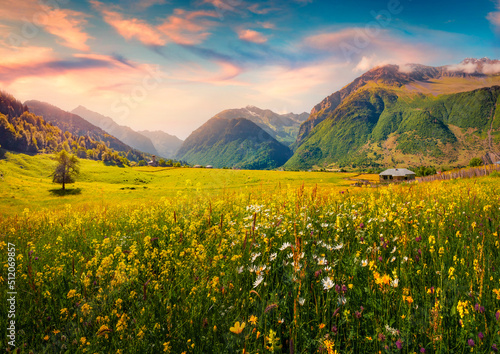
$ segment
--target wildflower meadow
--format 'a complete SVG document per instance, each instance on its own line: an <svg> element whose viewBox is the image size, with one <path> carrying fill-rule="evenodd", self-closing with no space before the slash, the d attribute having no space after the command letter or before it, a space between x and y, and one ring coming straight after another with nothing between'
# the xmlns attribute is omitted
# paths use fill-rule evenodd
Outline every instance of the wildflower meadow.
<svg viewBox="0 0 500 354"><path fill-rule="evenodd" d="M212 194L179 192L176 197L166 197L137 204L72 206L20 213L0 219L2 273L0 279L2 292L7 293L8 244L15 244L16 293L16 348L22 353L411 353L433 353L496 352L500 344L500 184L497 176L473 179L392 185L375 188L326 187L319 185L257 187L222 191ZM0 323L3 329L9 327L8 302L2 300ZM2 335L1 346L6 348L9 338Z"/></svg>

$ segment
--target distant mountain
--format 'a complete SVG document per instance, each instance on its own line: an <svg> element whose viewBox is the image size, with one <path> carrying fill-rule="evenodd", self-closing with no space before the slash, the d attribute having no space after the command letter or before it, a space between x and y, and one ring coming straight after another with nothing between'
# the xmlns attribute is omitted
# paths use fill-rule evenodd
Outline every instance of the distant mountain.
<svg viewBox="0 0 500 354"><path fill-rule="evenodd" d="M313 108L307 121L302 124L295 146L295 154L284 167L305 169L314 166L383 166L399 164L410 165L431 164L457 166L467 164L471 157L483 156L486 163L500 153L500 110L496 109L500 94L500 60L478 59L467 59L458 65L437 67L411 64L405 66L387 65L370 70L339 91L326 98Z"/></svg>
<svg viewBox="0 0 500 354"><path fill-rule="evenodd" d="M253 122L263 129L274 138L280 142L288 146L295 142L301 124L308 118L309 114L305 113L299 114L290 113L284 114L278 114L270 110L265 110L252 106L248 106L240 109L229 109L218 113L215 117L228 119L241 118L245 118Z"/></svg>
<svg viewBox="0 0 500 354"><path fill-rule="evenodd" d="M31 100L24 103L29 109L33 113L40 116L43 116L44 120L60 128L63 132L67 131L76 136L86 136L98 141L102 141L114 150L127 152L127 151L132 150L132 148L108 133L77 115L63 110L57 107L47 103L34 100Z"/></svg>
<svg viewBox="0 0 500 354"><path fill-rule="evenodd" d="M143 154L137 151L115 151L104 142L95 138L99 136L94 132L87 135L77 135L66 130L62 130L57 126L47 122L43 116L30 112L28 106L24 105L10 94L0 91L0 141L2 149L25 153L53 153L65 149L75 154L81 158L100 160L110 164L114 164L122 166L128 164L128 160L137 161L147 158ZM87 126L83 123L90 124L79 117L70 117L66 127L82 123L81 129L87 129L92 130L97 127ZM46 107L42 105L37 105L45 108L37 111L46 111L61 118L70 113L57 111L57 108Z"/></svg>
<svg viewBox="0 0 500 354"><path fill-rule="evenodd" d="M162 131L151 131L146 130L137 132L149 138L152 142L154 146L157 151L159 156L166 158L173 158L176 154L181 145L182 145L183 141L174 135L171 135Z"/></svg>
<svg viewBox="0 0 500 354"><path fill-rule="evenodd" d="M70 112L79 116L120 140L124 143L134 148L157 156L159 154L151 140L147 137L131 129L130 127L119 125L111 118L90 110L80 105Z"/></svg>
<svg viewBox="0 0 500 354"><path fill-rule="evenodd" d="M228 119L215 116L190 135L183 143L177 154L177 158L193 164L212 165L216 167L236 167L246 169L271 169L283 165L291 155L290 149L279 142L256 124L249 120L244 118Z"/></svg>

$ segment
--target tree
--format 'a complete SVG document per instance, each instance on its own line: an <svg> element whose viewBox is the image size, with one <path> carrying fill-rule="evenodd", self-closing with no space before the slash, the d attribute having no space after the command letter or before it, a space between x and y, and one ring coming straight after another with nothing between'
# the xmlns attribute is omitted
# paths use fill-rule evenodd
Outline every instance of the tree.
<svg viewBox="0 0 500 354"><path fill-rule="evenodd" d="M62 190L65 191L65 184L70 183L74 183L76 177L79 173L79 160L73 155L68 154L67 150L62 150L57 156L57 165L52 175L53 177L53 182L62 184Z"/></svg>
<svg viewBox="0 0 500 354"><path fill-rule="evenodd" d="M477 167L482 165L483 163L482 159L477 157L470 159L469 166L472 167Z"/></svg>

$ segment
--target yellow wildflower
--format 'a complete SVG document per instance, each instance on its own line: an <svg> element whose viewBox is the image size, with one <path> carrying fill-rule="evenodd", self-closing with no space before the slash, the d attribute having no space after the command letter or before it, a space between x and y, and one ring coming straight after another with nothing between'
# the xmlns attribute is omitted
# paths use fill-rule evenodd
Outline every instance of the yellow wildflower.
<svg viewBox="0 0 500 354"><path fill-rule="evenodd" d="M234 326L235 327L230 327L230 330L232 333L239 334L242 332L245 327L245 322L243 322L240 326L240 322L237 321Z"/></svg>

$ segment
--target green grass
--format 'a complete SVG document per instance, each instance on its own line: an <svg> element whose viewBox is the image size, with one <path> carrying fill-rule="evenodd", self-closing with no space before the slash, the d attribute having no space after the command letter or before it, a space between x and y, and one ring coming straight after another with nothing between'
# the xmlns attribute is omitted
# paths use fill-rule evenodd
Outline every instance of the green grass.
<svg viewBox="0 0 500 354"><path fill-rule="evenodd" d="M144 180L130 183L128 188L137 188L141 183L158 188L175 172L194 175L241 173L228 182L226 190L200 189L199 193L182 185L171 198L155 193L148 200L119 197L131 205L108 204L103 207L99 198L90 198L85 208L55 205L44 212L27 211L11 217L0 218L0 263L15 262L16 280L16 343L23 353L169 353L210 354L290 352L299 353L414 353L424 348L427 353L469 353L473 342L475 352L486 353L500 342L500 271L497 262L500 256L500 218L498 177L396 185L373 189L338 189L339 174L302 174L239 171L120 169L82 163L89 174L76 186L82 193L60 199L82 198L87 192L84 184L100 186L110 200L124 177ZM23 179L37 178L51 159L15 155L2 162L2 169L16 164L20 171L9 170L10 178L23 172ZM7 267L0 274L0 284L6 288ZM1 301L0 313L7 314L9 303ZM33 170L26 172L18 164L31 163ZM7 316L0 316L0 327L7 328ZM6 335L0 338L0 347L8 348ZM333 181L313 184L330 175ZM270 183L260 185L266 175Z"/></svg>
<svg viewBox="0 0 500 354"><path fill-rule="evenodd" d="M216 194L226 190L234 190L260 187L265 190L283 187L317 183L327 186L346 186L350 184L346 179L354 175L347 173L266 171L180 168L125 167L107 166L100 162L80 159L81 172L75 184L68 185L69 192L63 195L57 191L61 186L53 183L50 175L55 163L52 155L42 155L32 156L14 153L7 153L5 159L0 160L0 173L4 174L0 181L0 215L10 215L21 212L26 208L33 210L58 207L68 204L83 206L98 202L102 205L145 202L162 197L172 197L179 193L208 194Z"/></svg>

